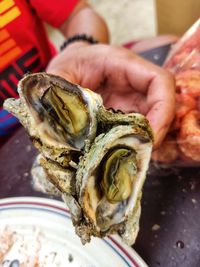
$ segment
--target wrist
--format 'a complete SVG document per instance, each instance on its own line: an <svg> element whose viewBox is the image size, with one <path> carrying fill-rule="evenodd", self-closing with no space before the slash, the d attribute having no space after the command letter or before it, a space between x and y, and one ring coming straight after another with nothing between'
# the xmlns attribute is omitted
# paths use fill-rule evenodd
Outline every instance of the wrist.
<svg viewBox="0 0 200 267"><path fill-rule="evenodd" d="M66 47L61 50L61 52L66 50L70 50L72 48L77 48L81 47L79 48L84 47L90 46L92 45L84 41L76 41L72 43L71 43Z"/></svg>
<svg viewBox="0 0 200 267"><path fill-rule="evenodd" d="M82 45L83 43L90 44L96 44L99 42L94 38L92 38L94 37L86 34L77 34L73 36L72 36L65 40L63 44L62 43L60 50L61 48L61 51L70 45L74 43L80 43Z"/></svg>

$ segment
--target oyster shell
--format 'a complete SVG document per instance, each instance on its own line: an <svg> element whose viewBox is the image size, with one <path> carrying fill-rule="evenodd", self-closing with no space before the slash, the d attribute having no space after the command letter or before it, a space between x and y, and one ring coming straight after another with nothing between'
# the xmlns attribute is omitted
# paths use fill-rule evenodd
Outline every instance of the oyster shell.
<svg viewBox="0 0 200 267"><path fill-rule="evenodd" d="M28 131L35 146L39 149L43 156L57 162L63 166L67 166L80 154L87 142L86 140L91 141L95 138L96 134L97 122L96 115L99 105L102 105L102 100L100 96L87 89L80 88L79 86L72 84L60 77L43 73L28 75L19 82L18 90L20 99L7 99L4 103L4 107L19 119L22 124Z"/></svg>
<svg viewBox="0 0 200 267"><path fill-rule="evenodd" d="M153 141L153 135L152 130L147 119L142 115L138 113L131 113L125 114L121 111L116 111L112 109L106 110L104 106L102 104L99 108L98 113L98 128L100 128L100 132L104 133L116 126L121 125L131 125L135 126L139 129L143 129L144 134L148 135Z"/></svg>
<svg viewBox="0 0 200 267"><path fill-rule="evenodd" d="M107 134L102 134L96 138L90 150L81 160L76 176L77 186L77 190L79 197L79 202L83 211L83 215L82 219L77 227L77 232L81 237L83 242L88 242L91 235L99 236L101 237L113 232L118 232L127 244L133 244L137 235L140 210L140 201L142 188L145 178L151 154L152 145L151 138L145 131L135 125L122 125L112 128ZM91 225L91 227L84 237L82 228L86 226Z"/></svg>
<svg viewBox="0 0 200 267"><path fill-rule="evenodd" d="M61 196L61 192L58 189L58 187L54 186L52 182L50 181L48 172L41 166L40 162L42 158L41 154L39 154L35 159L32 166L31 170L32 182L33 189L40 192L51 195L60 196Z"/></svg>
<svg viewBox="0 0 200 267"><path fill-rule="evenodd" d="M92 236L102 237L108 234L119 233L127 244L133 244L137 235L139 219L141 210L140 203L142 189L151 153L153 138L152 132L148 122L144 116L135 113L129 114L107 110L103 106L101 97L91 91L72 84L59 77L41 73L26 76L19 84L19 100L8 99L3 106L19 118L21 122L28 131L35 145L42 154L40 161L49 179L59 190L70 211L75 228L83 243L89 242Z"/></svg>

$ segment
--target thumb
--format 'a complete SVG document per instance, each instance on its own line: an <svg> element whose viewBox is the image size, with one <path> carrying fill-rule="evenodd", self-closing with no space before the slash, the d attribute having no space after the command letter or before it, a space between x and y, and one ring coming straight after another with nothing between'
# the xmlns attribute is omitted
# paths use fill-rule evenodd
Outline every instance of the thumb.
<svg viewBox="0 0 200 267"><path fill-rule="evenodd" d="M148 119L153 131L154 135L154 148L158 148L164 139L167 133L171 123L174 117L174 109L171 108L171 104L169 107L169 109L163 109L161 108L163 104L162 101L160 101L156 103L148 113L147 115L147 119ZM167 112L165 111L168 110Z"/></svg>

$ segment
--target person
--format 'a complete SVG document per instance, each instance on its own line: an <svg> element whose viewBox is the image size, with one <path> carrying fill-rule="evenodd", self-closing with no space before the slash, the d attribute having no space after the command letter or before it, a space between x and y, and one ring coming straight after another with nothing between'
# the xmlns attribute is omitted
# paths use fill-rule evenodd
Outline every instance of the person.
<svg viewBox="0 0 200 267"><path fill-rule="evenodd" d="M159 145L163 139L173 118L175 106L174 87L174 82L172 76L166 71L146 61L127 49L107 44L109 40L109 36L108 29L104 21L85 0L59 0L55 1L25 0L16 0L11 2L3 1L0 5L1 20L0 37L0 89L1 107L5 98L10 97L18 97L17 92L17 82L27 72L36 72L45 70L49 73L59 75L72 82L91 89L102 95L105 106L120 109L125 112L139 112L145 115L149 120L155 135L155 148ZM42 22L46 22L59 29L67 39L65 46L60 53L56 54L55 50L48 39ZM18 125L18 121L4 110L1 108L0 112L0 135L2 143L11 135Z"/></svg>

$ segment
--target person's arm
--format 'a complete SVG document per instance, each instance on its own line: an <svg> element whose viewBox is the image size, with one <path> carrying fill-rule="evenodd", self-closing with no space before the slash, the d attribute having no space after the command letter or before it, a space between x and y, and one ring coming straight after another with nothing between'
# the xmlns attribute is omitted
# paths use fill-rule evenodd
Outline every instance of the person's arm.
<svg viewBox="0 0 200 267"><path fill-rule="evenodd" d="M78 34L85 34L89 36L91 36L99 42L104 43L108 43L109 41L109 36L108 29L106 24L102 18L85 0L81 0L77 5L68 19L61 25L60 29L66 38L68 38Z"/></svg>

